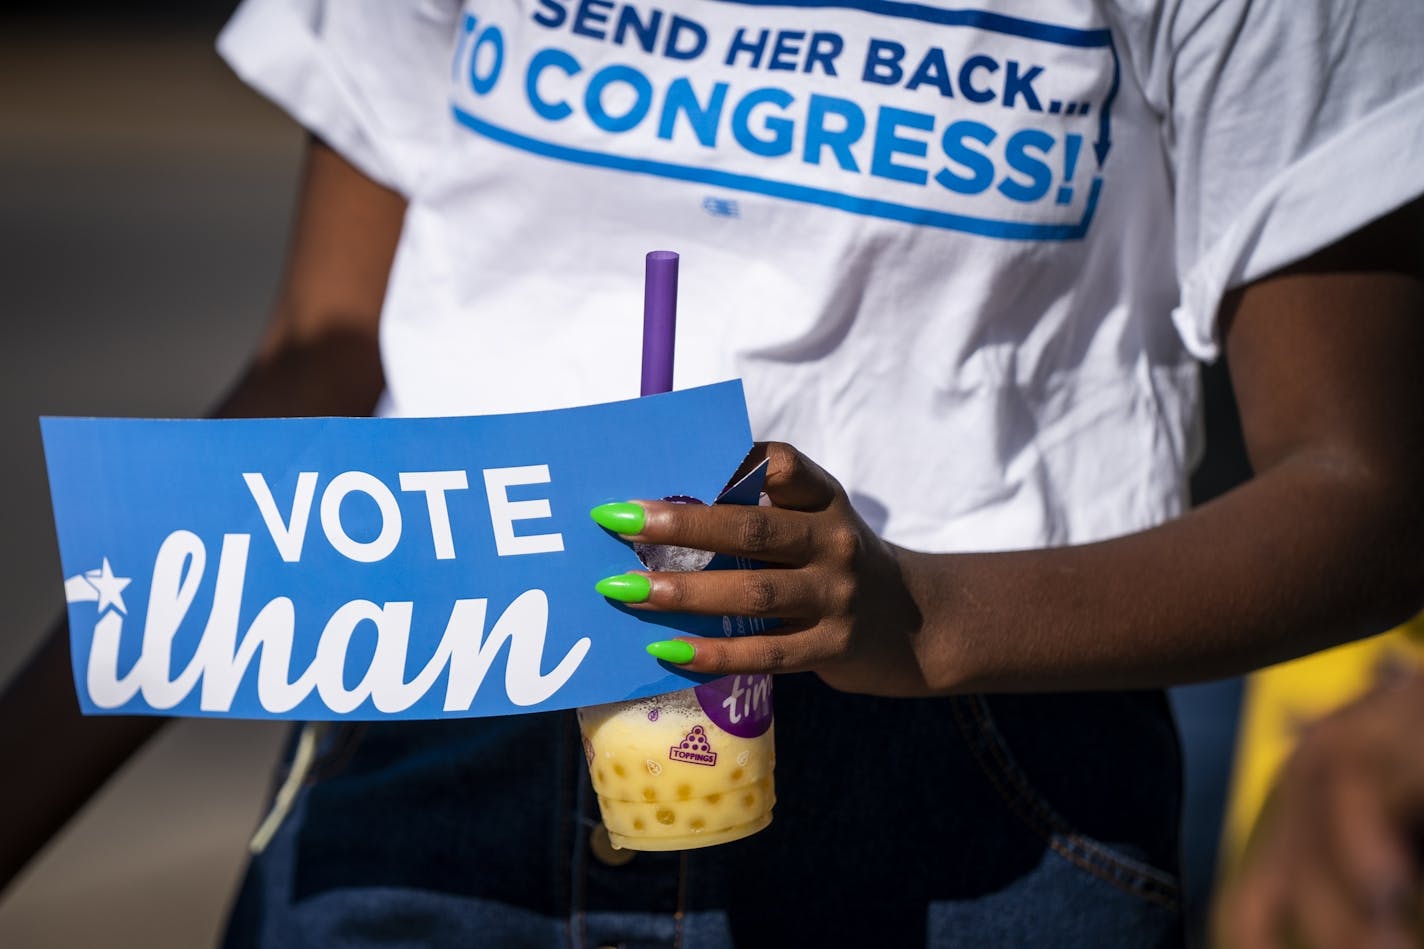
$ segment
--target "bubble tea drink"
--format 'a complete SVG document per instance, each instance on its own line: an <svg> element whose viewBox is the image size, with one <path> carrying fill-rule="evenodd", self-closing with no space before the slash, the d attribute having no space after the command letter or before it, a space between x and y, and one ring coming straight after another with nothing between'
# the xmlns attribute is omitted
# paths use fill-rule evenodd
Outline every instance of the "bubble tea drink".
<svg viewBox="0 0 1424 949"><path fill-rule="evenodd" d="M770 676L729 676L696 687L646 699L581 708L578 713L586 757L605 826L614 847L648 851L696 848L741 839L767 826L772 819L774 751ZM676 253L655 250L647 255L641 392L644 396L672 390L678 261ZM667 571L701 570L712 560L710 552L636 544L638 555L649 569Z"/></svg>
<svg viewBox="0 0 1424 949"><path fill-rule="evenodd" d="M669 694L578 709L586 759L612 845L637 850L673 850L707 846L743 838L769 825L774 801L774 737L770 675L733 675ZM703 570L713 558L710 552L637 543L636 553L649 570L681 572ZM679 503L697 503L688 498L668 498Z"/></svg>
<svg viewBox="0 0 1424 949"><path fill-rule="evenodd" d="M745 837L769 825L774 801L773 769L775 760L770 675L729 676L693 688L640 700L582 708L578 712L586 757L604 821L613 845L636 850L673 850L709 846Z"/></svg>

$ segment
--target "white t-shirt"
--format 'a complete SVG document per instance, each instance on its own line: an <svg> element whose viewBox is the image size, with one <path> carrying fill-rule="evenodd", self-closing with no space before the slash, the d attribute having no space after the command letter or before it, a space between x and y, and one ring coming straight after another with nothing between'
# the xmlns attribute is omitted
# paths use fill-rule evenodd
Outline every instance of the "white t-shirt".
<svg viewBox="0 0 1424 949"><path fill-rule="evenodd" d="M410 200L383 315L382 342L391 412L431 416L530 410L626 398L638 391L643 253L658 248L682 253L677 387L743 377L756 437L791 441L842 480L861 514L890 540L926 551L989 550L1091 541L1154 525L1182 511L1198 416L1197 358L1216 354L1215 313L1223 293L1330 243L1424 191L1416 157L1424 153L1424 5L1417 0L1163 0L988 0L980 10L873 0L247 0L220 39L220 51L240 74L368 174Z"/></svg>

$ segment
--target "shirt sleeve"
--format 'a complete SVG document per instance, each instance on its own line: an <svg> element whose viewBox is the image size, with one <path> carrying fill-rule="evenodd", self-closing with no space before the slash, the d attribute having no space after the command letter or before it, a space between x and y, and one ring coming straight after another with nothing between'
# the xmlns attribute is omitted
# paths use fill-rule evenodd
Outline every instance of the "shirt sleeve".
<svg viewBox="0 0 1424 949"><path fill-rule="evenodd" d="M1150 103L1163 115L1164 143L1175 179L1175 221L1181 300L1172 317L1186 346L1198 358L1214 359L1219 350L1217 313L1223 294L1314 253L1424 193L1419 156L1424 155L1424 2L1407 0L1176 0L1145 5L1139 20L1150 51L1138 76Z"/></svg>
<svg viewBox="0 0 1424 949"><path fill-rule="evenodd" d="M218 37L217 49L240 78L288 112L298 122L334 148L369 177L409 197L437 151L439 136L446 133L447 75L459 6L452 0L245 0Z"/></svg>

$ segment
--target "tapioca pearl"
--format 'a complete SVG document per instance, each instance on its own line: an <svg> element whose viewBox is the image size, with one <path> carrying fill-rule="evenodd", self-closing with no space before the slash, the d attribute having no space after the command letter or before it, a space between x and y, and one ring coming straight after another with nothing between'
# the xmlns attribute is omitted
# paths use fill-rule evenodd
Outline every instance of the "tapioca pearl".
<svg viewBox="0 0 1424 949"><path fill-rule="evenodd" d="M731 781L734 782L739 781L744 775L744 769L740 767L733 770L729 776Z"/></svg>
<svg viewBox="0 0 1424 949"><path fill-rule="evenodd" d="M615 774L620 777L626 776L626 769L621 763L615 762L612 767Z"/></svg>
<svg viewBox="0 0 1424 949"><path fill-rule="evenodd" d="M677 797L681 800L687 800L691 798L692 794L692 788L690 784L681 784L677 786L676 791Z"/></svg>
<svg viewBox="0 0 1424 949"><path fill-rule="evenodd" d="M699 816L690 819L688 823L689 828L695 831L702 830L706 825L706 820Z"/></svg>
<svg viewBox="0 0 1424 949"><path fill-rule="evenodd" d="M636 830L642 830L646 827L644 821L640 818L635 818L632 822L632 827Z"/></svg>
<svg viewBox="0 0 1424 949"><path fill-rule="evenodd" d="M656 810L654 817L660 824L667 825L673 824L676 819L675 812L670 808L664 807Z"/></svg>
<svg viewBox="0 0 1424 949"><path fill-rule="evenodd" d="M741 799L743 806L749 809L753 809L756 805L757 799L757 795L755 791L749 791L742 795Z"/></svg>
<svg viewBox="0 0 1424 949"><path fill-rule="evenodd" d="M721 793L713 793L707 795L704 799L709 805L715 805L719 803L722 797Z"/></svg>
<svg viewBox="0 0 1424 949"><path fill-rule="evenodd" d="M656 789L650 786L643 788L642 793L643 799L648 802L652 802L656 800L657 794Z"/></svg>
<svg viewBox="0 0 1424 949"><path fill-rule="evenodd" d="M606 774L602 768L595 769L595 776L597 783L601 785L607 782Z"/></svg>

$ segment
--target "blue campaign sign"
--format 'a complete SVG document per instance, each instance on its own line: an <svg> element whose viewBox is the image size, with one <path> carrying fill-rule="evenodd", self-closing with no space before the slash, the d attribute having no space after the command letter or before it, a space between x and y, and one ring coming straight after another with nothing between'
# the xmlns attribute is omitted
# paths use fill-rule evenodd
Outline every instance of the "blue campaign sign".
<svg viewBox="0 0 1424 949"><path fill-rule="evenodd" d="M630 545L591 522L588 509L604 502L680 496L713 502L752 446L741 385L733 382L623 402L540 413L467 418L191 420L45 418L42 427L69 610L75 682L84 712L296 719L403 719L495 715L565 708L656 694L687 686L688 679L646 655L646 643L681 633L719 635L745 625L736 620L648 613L619 608L593 591L596 580L641 566ZM756 491L743 486L738 503L756 503ZM718 557L711 567L743 566Z"/></svg>

